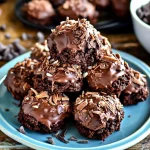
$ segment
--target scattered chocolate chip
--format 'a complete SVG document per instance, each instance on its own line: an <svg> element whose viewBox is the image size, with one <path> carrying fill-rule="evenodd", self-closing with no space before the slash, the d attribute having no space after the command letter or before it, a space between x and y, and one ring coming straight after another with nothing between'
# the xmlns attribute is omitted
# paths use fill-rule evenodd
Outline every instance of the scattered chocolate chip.
<svg viewBox="0 0 150 150"><path fill-rule="evenodd" d="M144 22L149 25L150 25L150 2L148 2L148 3L142 6L136 10L136 12L139 18Z"/></svg>
<svg viewBox="0 0 150 150"><path fill-rule="evenodd" d="M21 37L23 41L24 39L24 41L28 40L28 37L26 33L22 33Z"/></svg>
<svg viewBox="0 0 150 150"><path fill-rule="evenodd" d="M15 48L18 50L19 54L21 54L25 52L26 51L25 46L24 48L21 44L17 43L14 43Z"/></svg>
<svg viewBox="0 0 150 150"><path fill-rule="evenodd" d="M74 136L70 136L72 137L68 138L69 141L77 141L77 138Z"/></svg>
<svg viewBox="0 0 150 150"><path fill-rule="evenodd" d="M132 115L128 115L129 119L131 116Z"/></svg>
<svg viewBox="0 0 150 150"><path fill-rule="evenodd" d="M66 129L68 128L64 128L60 134L61 137L65 137L66 134L68 130Z"/></svg>
<svg viewBox="0 0 150 150"><path fill-rule="evenodd" d="M19 116L17 115L14 116L15 118Z"/></svg>
<svg viewBox="0 0 150 150"><path fill-rule="evenodd" d="M1 32L2 31L5 31L7 27L6 24L2 24L0 27Z"/></svg>
<svg viewBox="0 0 150 150"><path fill-rule="evenodd" d="M50 144L55 145L54 141L53 141L52 137L48 137L47 143L48 142Z"/></svg>
<svg viewBox="0 0 150 150"><path fill-rule="evenodd" d="M7 112L10 110L7 108L4 110Z"/></svg>
<svg viewBox="0 0 150 150"><path fill-rule="evenodd" d="M37 32L37 39L39 43L45 42L44 41L45 37L43 33L41 32Z"/></svg>
<svg viewBox="0 0 150 150"><path fill-rule="evenodd" d="M26 134L23 126L21 126L18 130L20 133L25 134Z"/></svg>
<svg viewBox="0 0 150 150"><path fill-rule="evenodd" d="M84 144L86 144L90 141L86 140L78 140L77 143Z"/></svg>
<svg viewBox="0 0 150 150"><path fill-rule="evenodd" d="M58 134L53 134L54 138L55 137L60 141L66 144L70 142L66 140L65 141L64 137L60 136L60 134L56 133Z"/></svg>
<svg viewBox="0 0 150 150"><path fill-rule="evenodd" d="M6 33L5 36L6 39L10 39L11 38L11 34L10 33Z"/></svg>

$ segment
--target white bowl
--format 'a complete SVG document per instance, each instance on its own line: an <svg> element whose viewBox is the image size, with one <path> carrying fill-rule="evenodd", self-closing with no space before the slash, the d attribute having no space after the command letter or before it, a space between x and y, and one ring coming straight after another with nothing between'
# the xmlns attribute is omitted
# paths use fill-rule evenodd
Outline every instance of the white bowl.
<svg viewBox="0 0 150 150"><path fill-rule="evenodd" d="M148 25L139 18L136 13L136 10L142 6L142 5L147 4L150 0L132 0L130 6L130 10L132 18L133 26L134 27L134 31L139 41L144 48L150 53L150 25Z"/></svg>

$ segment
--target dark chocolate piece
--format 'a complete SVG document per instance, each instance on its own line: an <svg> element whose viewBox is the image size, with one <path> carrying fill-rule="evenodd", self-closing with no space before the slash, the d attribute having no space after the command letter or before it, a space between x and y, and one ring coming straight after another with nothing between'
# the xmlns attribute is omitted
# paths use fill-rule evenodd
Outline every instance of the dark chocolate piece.
<svg viewBox="0 0 150 150"><path fill-rule="evenodd" d="M63 137L59 134L55 134L54 136L60 141L66 144L70 142L66 140L65 141L64 137Z"/></svg>
<svg viewBox="0 0 150 150"><path fill-rule="evenodd" d="M84 144L86 144L90 142L87 140L78 140L77 143Z"/></svg>
<svg viewBox="0 0 150 150"><path fill-rule="evenodd" d="M1 31L5 31L7 28L6 24L2 24L1 26L0 24L0 29Z"/></svg>
<svg viewBox="0 0 150 150"><path fill-rule="evenodd" d="M43 43L45 38L44 34L41 32L37 32L37 39L39 43Z"/></svg>
<svg viewBox="0 0 150 150"><path fill-rule="evenodd" d="M10 33L6 33L5 36L6 39L10 39L11 38L11 34Z"/></svg>
<svg viewBox="0 0 150 150"><path fill-rule="evenodd" d="M99 94L98 92L88 92L84 93L84 91L81 96L76 99L74 106L74 117L76 124L76 126L81 135L82 135L88 138L104 140L104 139L115 131L120 129L120 123L124 116L124 113L122 107L123 107L120 102L118 98L114 95L111 96Z"/></svg>
<svg viewBox="0 0 150 150"><path fill-rule="evenodd" d="M4 110L7 112L10 110L7 108Z"/></svg>
<svg viewBox="0 0 150 150"><path fill-rule="evenodd" d="M147 24L150 25L150 2L148 2L148 3L144 5L139 8L138 8L136 12L139 18Z"/></svg>
<svg viewBox="0 0 150 150"><path fill-rule="evenodd" d="M24 99L22 103L22 106L18 116L18 119L20 123L31 130L36 131L42 132L43 133L47 133L56 132L60 129L64 127L65 120L70 114L70 109L69 98L61 94L57 94L49 95L47 91L44 91L39 93L35 90L31 88L31 89L28 94Z"/></svg>
<svg viewBox="0 0 150 150"><path fill-rule="evenodd" d="M24 41L28 40L28 37L26 33L22 33L21 37L23 41L24 39Z"/></svg>

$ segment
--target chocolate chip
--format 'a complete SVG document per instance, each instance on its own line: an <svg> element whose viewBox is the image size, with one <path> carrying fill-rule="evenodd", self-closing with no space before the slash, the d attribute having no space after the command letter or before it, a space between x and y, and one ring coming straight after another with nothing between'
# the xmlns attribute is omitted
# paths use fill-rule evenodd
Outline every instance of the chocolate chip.
<svg viewBox="0 0 150 150"><path fill-rule="evenodd" d="M7 60L7 57L10 51L10 49L11 48L7 47L4 52L3 57L4 60Z"/></svg>
<svg viewBox="0 0 150 150"><path fill-rule="evenodd" d="M45 37L43 33L41 32L37 32L37 39L39 43L45 42L44 41Z"/></svg>
<svg viewBox="0 0 150 150"><path fill-rule="evenodd" d="M18 130L20 133L25 134L26 134L26 133L23 126L21 126Z"/></svg>
<svg viewBox="0 0 150 150"><path fill-rule="evenodd" d="M50 144L55 145L54 141L53 141L52 137L48 137L47 143L48 142Z"/></svg>
<svg viewBox="0 0 150 150"><path fill-rule="evenodd" d="M22 33L21 37L23 41L24 39L24 41L28 40L28 37L26 33Z"/></svg>
<svg viewBox="0 0 150 150"><path fill-rule="evenodd" d="M77 143L84 144L86 144L90 141L86 140L78 140Z"/></svg>
<svg viewBox="0 0 150 150"><path fill-rule="evenodd" d="M19 53L20 54L24 53L26 50L26 48L22 46L22 45L18 43L14 43L15 49L16 47Z"/></svg>
<svg viewBox="0 0 150 150"><path fill-rule="evenodd" d="M7 108L4 110L7 112L10 110Z"/></svg>
<svg viewBox="0 0 150 150"><path fill-rule="evenodd" d="M131 116L132 115L128 115L129 119Z"/></svg>
<svg viewBox="0 0 150 150"><path fill-rule="evenodd" d="M70 141L77 141L77 138L73 136L72 135L71 137L67 139Z"/></svg>
<svg viewBox="0 0 150 150"><path fill-rule="evenodd" d="M60 141L66 144L70 142L66 140L65 141L64 137L60 136L60 134L56 133L58 134L53 134L54 138L55 137Z"/></svg>
<svg viewBox="0 0 150 150"><path fill-rule="evenodd" d="M10 53L8 53L7 58L8 61L13 59L14 58L12 54Z"/></svg>
<svg viewBox="0 0 150 150"><path fill-rule="evenodd" d="M66 129L68 128L64 128L60 134L61 137L65 137L66 134L68 130Z"/></svg>
<svg viewBox="0 0 150 150"><path fill-rule="evenodd" d="M2 24L0 27L1 32L2 31L5 31L7 27L6 24Z"/></svg>
<svg viewBox="0 0 150 150"><path fill-rule="evenodd" d="M5 36L6 39L10 39L11 38L11 34L10 33L6 33Z"/></svg>

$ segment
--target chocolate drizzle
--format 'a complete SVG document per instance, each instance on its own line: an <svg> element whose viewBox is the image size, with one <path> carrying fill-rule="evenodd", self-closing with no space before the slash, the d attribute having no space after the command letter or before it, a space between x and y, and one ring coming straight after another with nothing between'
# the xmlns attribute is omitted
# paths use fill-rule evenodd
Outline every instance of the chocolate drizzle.
<svg viewBox="0 0 150 150"><path fill-rule="evenodd" d="M45 125L50 129L53 124L57 124L58 122L63 120L67 117L69 116L69 98L60 94L59 94L47 95L49 94L45 91L40 93L34 92L36 91L32 89L28 92L30 93L25 97L23 102L22 103L22 109L24 113L25 114L26 114L33 117L39 122Z"/></svg>
<svg viewBox="0 0 150 150"><path fill-rule="evenodd" d="M103 88L107 88L111 86L114 81L119 80L117 79L127 73L128 70L129 72L129 69L127 65L125 63L120 57L120 55L118 59L118 54L116 55L105 56L99 61L100 62L91 69L89 69L88 74L88 82L90 85L92 87L96 89Z"/></svg>
<svg viewBox="0 0 150 150"><path fill-rule="evenodd" d="M123 107L116 96L110 96L100 95L99 93L95 92L86 92L84 95L84 93L79 97L77 99L75 103L74 110L74 112L75 120L79 122L85 127L95 131L98 130L105 128L106 128L106 125L107 121L112 120L118 119L118 120L122 119L120 117L120 112L122 112L122 107Z"/></svg>
<svg viewBox="0 0 150 150"><path fill-rule="evenodd" d="M38 61L30 59L26 59L22 62L17 63L14 67L10 69L6 78L4 82L4 83L15 98L20 100L21 97L26 95L28 91L32 85L32 80L34 69L36 69L38 67L39 63Z"/></svg>
<svg viewBox="0 0 150 150"><path fill-rule="evenodd" d="M47 79L47 80L52 86L52 87L51 91L53 92L55 87L54 87L57 83L61 84L65 84L70 82L70 83L74 84L78 81L81 80L82 82L81 77L82 79L82 73L80 67L77 65L73 65L65 64L61 66L59 62L59 61L52 60L48 60L47 57L42 64L40 66L35 72L35 75L40 75L42 76L42 80ZM35 78L36 80L36 77Z"/></svg>
<svg viewBox="0 0 150 150"><path fill-rule="evenodd" d="M48 46L51 50L55 44L58 54L59 55L64 50L68 48L69 49L73 52L75 53L78 51L84 51L85 53L86 49L88 49L97 48L97 52L100 51L99 53L103 51L106 53L110 53L111 49L111 47L107 39L100 35L100 31L99 33L86 19L77 20L79 21L71 20L67 19L67 20L63 22L53 30L48 39Z"/></svg>
<svg viewBox="0 0 150 150"><path fill-rule="evenodd" d="M145 76L140 73L139 72L132 69L131 70L131 81L129 85L128 84L127 88L122 92L130 94L133 93L138 93L141 88L146 87L144 88L148 90L147 87L147 82Z"/></svg>

